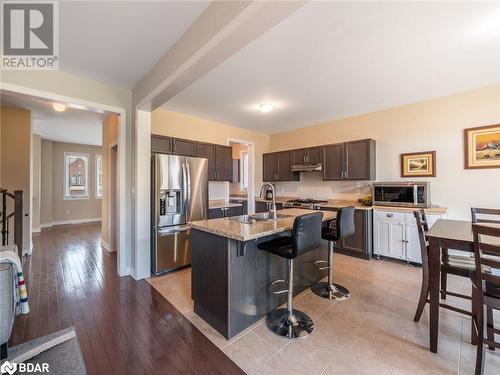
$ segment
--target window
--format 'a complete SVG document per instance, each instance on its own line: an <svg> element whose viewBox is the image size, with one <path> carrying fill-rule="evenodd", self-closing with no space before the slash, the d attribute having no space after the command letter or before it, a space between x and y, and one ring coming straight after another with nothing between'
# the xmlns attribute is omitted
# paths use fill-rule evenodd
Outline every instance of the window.
<svg viewBox="0 0 500 375"><path fill-rule="evenodd" d="M100 154L96 154L96 198L102 198L103 190L103 183L102 178L103 180L102 169L102 155Z"/></svg>
<svg viewBox="0 0 500 375"><path fill-rule="evenodd" d="M66 152L64 155L65 181L64 192L64 199L89 199L88 175L89 159L89 154L83 154Z"/></svg>
<svg viewBox="0 0 500 375"><path fill-rule="evenodd" d="M249 156L248 151L242 151L240 154L240 188L243 192L248 190L248 174L249 174L248 170Z"/></svg>

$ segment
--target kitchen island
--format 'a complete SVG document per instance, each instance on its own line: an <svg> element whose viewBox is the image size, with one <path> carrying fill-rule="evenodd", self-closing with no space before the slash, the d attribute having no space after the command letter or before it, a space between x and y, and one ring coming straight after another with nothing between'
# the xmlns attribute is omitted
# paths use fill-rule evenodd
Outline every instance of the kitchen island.
<svg viewBox="0 0 500 375"><path fill-rule="evenodd" d="M285 302L286 294L272 294L268 287L274 280L287 278L286 260L258 249L257 244L280 236L289 235L296 216L319 211L299 209L278 210L279 217L275 220L264 220L252 222L245 216L191 222L192 234L192 297L194 301L194 311L221 334L229 339L245 329ZM320 270L314 267L314 262L327 257L326 245L296 258L294 265L294 294L298 294L326 276L328 270ZM330 211L322 211L324 223L336 218L336 213Z"/></svg>

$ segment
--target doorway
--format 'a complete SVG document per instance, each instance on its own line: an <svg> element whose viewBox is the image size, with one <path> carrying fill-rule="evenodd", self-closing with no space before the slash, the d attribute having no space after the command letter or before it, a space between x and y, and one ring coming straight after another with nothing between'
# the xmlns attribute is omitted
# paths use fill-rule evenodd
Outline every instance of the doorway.
<svg viewBox="0 0 500 375"><path fill-rule="evenodd" d="M255 189L254 185L255 181L254 158L254 144L245 140L235 139L229 139L229 144L232 148L233 152L233 179L229 187L229 192L230 198L242 197L247 198L248 210L248 214L255 213L254 202Z"/></svg>
<svg viewBox="0 0 500 375"><path fill-rule="evenodd" d="M118 158L118 145L117 144L110 146L110 158L109 173L110 171L109 180L109 216L110 218L109 229L110 251L117 251L118 243L119 213L118 215L118 189L117 180Z"/></svg>

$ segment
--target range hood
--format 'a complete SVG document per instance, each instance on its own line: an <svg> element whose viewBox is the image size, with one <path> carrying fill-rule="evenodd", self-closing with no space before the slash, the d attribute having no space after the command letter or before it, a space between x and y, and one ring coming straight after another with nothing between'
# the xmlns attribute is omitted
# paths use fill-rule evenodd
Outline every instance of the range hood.
<svg viewBox="0 0 500 375"><path fill-rule="evenodd" d="M307 163L303 164L298 164L292 165L292 172L307 172L322 171L322 163L316 163L312 164L310 163Z"/></svg>

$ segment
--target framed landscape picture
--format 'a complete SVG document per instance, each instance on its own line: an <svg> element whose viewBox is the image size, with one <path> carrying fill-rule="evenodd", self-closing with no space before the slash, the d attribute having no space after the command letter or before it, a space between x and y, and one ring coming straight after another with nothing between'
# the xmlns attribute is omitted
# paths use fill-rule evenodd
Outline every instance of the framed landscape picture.
<svg viewBox="0 0 500 375"><path fill-rule="evenodd" d="M468 169L491 168L500 168L500 124L492 125L465 129L464 133L465 159L465 168Z"/></svg>
<svg viewBox="0 0 500 375"><path fill-rule="evenodd" d="M424 151L426 152L409 153L401 154L401 177L436 177L436 151Z"/></svg>

